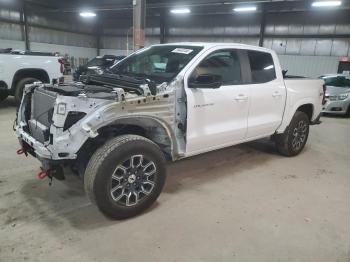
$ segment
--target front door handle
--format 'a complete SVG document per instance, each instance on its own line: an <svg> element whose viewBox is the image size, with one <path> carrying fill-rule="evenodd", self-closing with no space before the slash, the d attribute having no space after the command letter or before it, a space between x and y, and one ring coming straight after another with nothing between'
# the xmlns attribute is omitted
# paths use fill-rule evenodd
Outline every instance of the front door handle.
<svg viewBox="0 0 350 262"><path fill-rule="evenodd" d="M235 100L238 102L244 102L248 101L248 96L247 96L243 94L239 94L239 95L235 97Z"/></svg>
<svg viewBox="0 0 350 262"><path fill-rule="evenodd" d="M277 98L282 96L282 94L278 91L276 91L271 95L275 98Z"/></svg>

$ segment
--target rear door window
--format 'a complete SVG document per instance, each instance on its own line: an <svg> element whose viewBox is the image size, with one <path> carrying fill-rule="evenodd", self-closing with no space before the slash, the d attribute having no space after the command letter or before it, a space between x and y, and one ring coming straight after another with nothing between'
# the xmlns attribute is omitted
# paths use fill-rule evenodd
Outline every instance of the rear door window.
<svg viewBox="0 0 350 262"><path fill-rule="evenodd" d="M275 79L276 79L276 73L274 65L273 59L270 53L248 50L247 52L250 65L251 73L251 78L252 83L264 83L269 82Z"/></svg>

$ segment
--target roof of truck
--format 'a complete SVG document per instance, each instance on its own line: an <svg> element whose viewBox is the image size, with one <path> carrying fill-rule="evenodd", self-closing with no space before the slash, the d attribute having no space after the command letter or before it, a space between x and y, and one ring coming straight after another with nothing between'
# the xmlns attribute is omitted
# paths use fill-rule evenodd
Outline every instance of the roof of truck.
<svg viewBox="0 0 350 262"><path fill-rule="evenodd" d="M221 46L226 46L243 48L260 51L271 52L272 52L272 50L267 48L251 45L243 44L239 43L219 42L214 43L206 42L174 42L176 43L158 44L156 45L177 45L196 46L201 46L207 49L212 47Z"/></svg>

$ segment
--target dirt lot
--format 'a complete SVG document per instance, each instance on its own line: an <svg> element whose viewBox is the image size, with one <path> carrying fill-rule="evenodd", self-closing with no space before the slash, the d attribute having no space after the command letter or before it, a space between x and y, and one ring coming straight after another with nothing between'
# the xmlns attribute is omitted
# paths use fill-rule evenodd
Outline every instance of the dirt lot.
<svg viewBox="0 0 350 262"><path fill-rule="evenodd" d="M350 262L350 118L324 117L322 125L312 127L307 146L302 154L293 158L278 156L269 140L262 140L198 156L169 165L166 187L155 205L142 216L123 221L113 221L106 218L88 201L83 192L82 182L78 178L71 176L64 182L55 181L50 188L47 180L39 181L36 177L40 164L32 157L17 156L15 152L19 147L12 130L15 111L13 100L9 99L0 105L0 261L202 261L343 261Z"/></svg>

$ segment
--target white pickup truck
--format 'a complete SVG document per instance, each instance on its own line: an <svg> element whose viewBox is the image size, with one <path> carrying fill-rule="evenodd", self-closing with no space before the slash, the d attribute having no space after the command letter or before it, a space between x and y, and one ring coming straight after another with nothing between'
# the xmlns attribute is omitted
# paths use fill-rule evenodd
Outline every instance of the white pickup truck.
<svg viewBox="0 0 350 262"><path fill-rule="evenodd" d="M62 71L63 73L63 66L61 58L47 53L33 52L27 52L13 51L10 49L5 50L0 50L0 102L7 98L9 95L14 96L17 103L20 103L25 85L38 81L45 83L49 83L54 79L60 82L63 78Z"/></svg>
<svg viewBox="0 0 350 262"><path fill-rule="evenodd" d="M150 206L159 196L166 178L166 160L172 161L272 135L278 151L284 155L291 156L299 154L307 141L310 124L318 123L324 95L323 81L302 78L284 79L279 61L275 52L264 48L239 44L199 43L179 43L152 46L138 51L124 59L108 70L94 75L87 75L83 82L64 85L33 84L27 87L16 119L16 132L21 144L20 153L28 153L39 159L42 164L41 178L46 176L64 179L63 166L69 166L77 173L83 177L86 193L105 215L118 219L137 215Z"/></svg>

